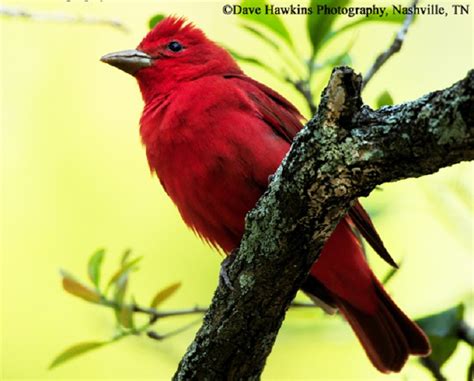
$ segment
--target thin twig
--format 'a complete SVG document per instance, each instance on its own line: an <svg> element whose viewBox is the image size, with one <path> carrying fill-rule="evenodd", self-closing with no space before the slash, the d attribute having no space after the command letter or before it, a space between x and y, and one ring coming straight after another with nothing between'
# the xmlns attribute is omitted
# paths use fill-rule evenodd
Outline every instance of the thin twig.
<svg viewBox="0 0 474 381"><path fill-rule="evenodd" d="M100 305L119 310L128 309L135 313L140 313L149 315L149 322L142 327L131 331L122 332L114 338L117 340L128 336L131 334L140 335L144 332L150 338L159 341L178 334L190 328L196 324L202 321L202 317L199 318L179 328L164 334L160 334L153 330L149 329L152 326L161 318L176 316L182 316L196 314L203 314L208 312L208 308L197 306L191 308L165 311L159 311L154 308L148 307L143 307L136 304L119 304L112 300L108 299L103 295L99 305ZM291 305L292 308L315 308L316 304L309 302L293 302Z"/></svg>
<svg viewBox="0 0 474 381"><path fill-rule="evenodd" d="M170 337L181 333L191 328L202 321L202 318L199 318L181 327L171 331L165 334L159 334L155 331L149 329L146 333L149 338L160 341Z"/></svg>
<svg viewBox="0 0 474 381"><path fill-rule="evenodd" d="M192 308L175 310L163 311L159 311L155 309L151 308L143 307L136 305L132 305L132 311L136 312L150 315L150 322L154 322L158 319L167 317L188 315L200 313L206 313L208 309L206 307L202 307L196 306Z"/></svg>
<svg viewBox="0 0 474 381"><path fill-rule="evenodd" d="M112 300L108 299L103 296L103 298L99 305L116 309L121 309L125 308L137 313L141 313L151 316L149 317L155 321L158 319L173 316L180 316L201 313L206 313L208 309L206 307L202 307L196 306L191 308L174 310L164 311L159 311L155 308L147 307L140 306L136 304L125 305L119 304Z"/></svg>
<svg viewBox="0 0 474 381"><path fill-rule="evenodd" d="M128 305L120 305L113 301L108 299L103 299L100 304L104 306L119 309L126 308L130 308L133 312L145 314L150 316L150 322L151 324L162 318L177 316L182 316L196 314L202 314L207 312L209 308L205 307L195 306L191 308L179 309L175 310L159 311L153 308L140 306L136 304ZM292 308L316 308L315 304L311 303L303 302L293 302L291 305Z"/></svg>
<svg viewBox="0 0 474 381"><path fill-rule="evenodd" d="M126 32L128 29L121 21L113 19L104 19L92 16L70 15L70 14L55 12L35 12L20 8L15 8L3 6L0 6L0 16L13 17L33 20L36 21L50 22L67 23L87 24L96 25L103 25L112 27Z"/></svg>
<svg viewBox="0 0 474 381"><path fill-rule="evenodd" d="M400 29L390 47L385 51L378 56L372 66L367 72L365 76L362 84L362 88L364 88L374 75L388 60L392 56L396 53L400 51L406 36L408 30L414 19L414 14L408 14L405 19L401 29ZM411 7L415 7L419 0L414 0L410 6Z"/></svg>

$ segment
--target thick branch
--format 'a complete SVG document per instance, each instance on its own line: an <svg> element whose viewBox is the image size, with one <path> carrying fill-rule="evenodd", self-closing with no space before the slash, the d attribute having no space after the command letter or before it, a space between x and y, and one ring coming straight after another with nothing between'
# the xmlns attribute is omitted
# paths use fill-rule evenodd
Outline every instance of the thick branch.
<svg viewBox="0 0 474 381"><path fill-rule="evenodd" d="M325 91L317 114L297 136L291 150L276 173L268 190L247 217L245 234L235 260L228 271L234 290L219 285L201 328L180 364L174 378L178 380L210 379L258 379L273 345L286 311L329 235L346 212L355 198L368 194L376 185L409 177L415 177L435 172L442 167L474 158L474 71L450 88L427 95L415 101L374 111L363 105L360 97L361 79L348 68L337 68L333 72L330 82Z"/></svg>

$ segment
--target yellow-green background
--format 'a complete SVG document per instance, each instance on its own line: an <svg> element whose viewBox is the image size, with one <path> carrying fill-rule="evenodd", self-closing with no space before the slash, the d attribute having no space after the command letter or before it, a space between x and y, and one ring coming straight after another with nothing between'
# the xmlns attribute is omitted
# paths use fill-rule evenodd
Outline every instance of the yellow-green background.
<svg viewBox="0 0 474 381"><path fill-rule="evenodd" d="M145 255L140 272L133 275L132 288L137 299L145 304L157 289L175 281L183 281L182 289L163 308L176 308L208 304L215 286L221 258L188 231L156 179L150 175L138 134L138 121L143 103L134 79L98 61L107 52L135 47L147 31L147 20L157 11L187 16L211 37L242 52L267 57L268 49L238 27L238 17L222 15L222 2L102 1L19 1L2 1L2 5L19 6L38 11L54 11L120 19L131 29L128 34L103 26L50 23L4 18L0 19L1 45L1 259L2 276L1 375L4 379L169 379L194 334L193 330L162 342L135 337L101 349L51 371L45 370L53 357L68 345L82 341L108 339L114 331L112 312L71 297L61 289L58 268L64 268L84 279L87 258L98 246L107 248L105 270L110 273L125 248L131 247L136 255ZM402 269L387 287L399 304L414 318L446 308L471 297L473 287L472 212L451 189L467 189L472 198L472 164L462 164L429 177L389 184L362 202L372 209L384 210L374 221L395 259L404 259ZM320 311L290 311L263 374L265 379L372 380L429 380L427 373L412 362L398 375L382 376L372 368L348 326L338 318L325 318ZM429 91L443 88L463 77L472 65L472 15L461 17L420 16L410 31L402 52L393 58L376 76L363 95L372 105L378 94L389 89L397 103L413 99ZM398 27L372 24L339 37L322 53L325 57L356 37L353 53L355 70L364 72L379 52L385 49ZM259 68L243 66L249 74L271 85L304 110L303 100L289 86L278 82ZM464 379L470 351L463 345L445 368L452 380ZM302 54L310 49L304 33L304 16L285 17ZM177 318L158 324L158 331L165 332L188 320ZM378 275L389 269L376 258L371 258ZM359 0L358 5L373 5Z"/></svg>

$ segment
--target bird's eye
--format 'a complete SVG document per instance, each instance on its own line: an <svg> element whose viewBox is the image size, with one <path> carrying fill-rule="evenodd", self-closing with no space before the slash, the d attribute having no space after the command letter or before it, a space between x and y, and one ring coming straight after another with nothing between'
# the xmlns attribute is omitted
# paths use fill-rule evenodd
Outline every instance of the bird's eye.
<svg viewBox="0 0 474 381"><path fill-rule="evenodd" d="M169 43L167 47L168 47L168 49L174 52L178 52L182 50L183 48L183 47L180 43L176 41L173 41Z"/></svg>

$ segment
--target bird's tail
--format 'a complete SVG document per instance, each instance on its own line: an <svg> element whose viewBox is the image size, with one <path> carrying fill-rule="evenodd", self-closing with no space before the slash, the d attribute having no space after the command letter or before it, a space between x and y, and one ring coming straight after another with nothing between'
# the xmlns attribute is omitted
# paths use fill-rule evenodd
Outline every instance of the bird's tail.
<svg viewBox="0 0 474 381"><path fill-rule="evenodd" d="M406 316L385 291L379 281L373 276L374 287L377 297L377 305L375 311L368 313L357 308L347 301L332 294L316 279L310 275L302 288L314 301L328 312L340 311L352 328L362 345L372 364L380 371L384 373L399 372L407 360L409 355L416 355L427 356L431 351L429 342L423 331L412 321Z"/></svg>
<svg viewBox="0 0 474 381"><path fill-rule="evenodd" d="M344 316L351 326L360 341L373 365L382 373L399 372L407 360L409 355L418 355L425 356L430 353L430 344L425 334L414 322L409 319L393 301L385 291L378 280L374 277L374 285L378 298L378 309L376 314L367 314L355 308L349 303L336 297L336 304L339 310Z"/></svg>
<svg viewBox="0 0 474 381"><path fill-rule="evenodd" d="M351 326L374 366L380 371L386 373L400 371L410 354L423 356L430 354L430 344L424 332L412 321L404 313L388 295L367 264L359 237L355 234L356 229L363 235L379 255L389 262L395 264L386 250L369 217L358 202L346 218L341 221L325 245L320 257L313 267L302 288L314 301L329 313L339 310Z"/></svg>

